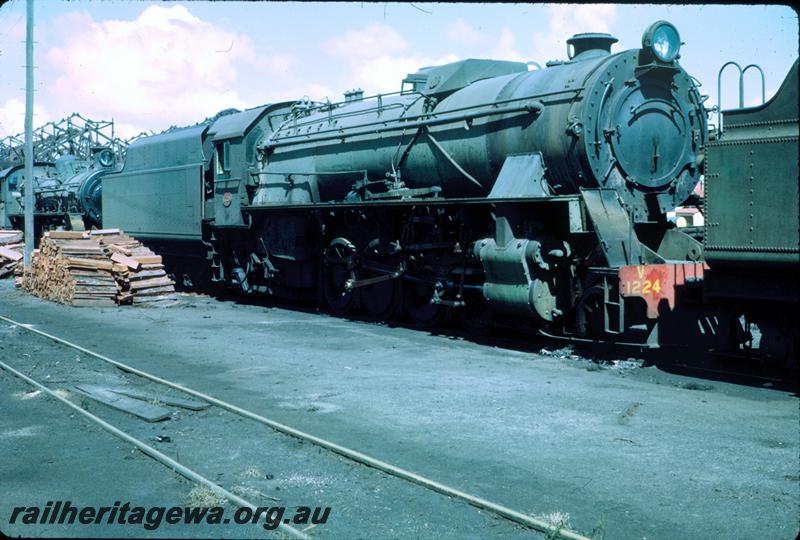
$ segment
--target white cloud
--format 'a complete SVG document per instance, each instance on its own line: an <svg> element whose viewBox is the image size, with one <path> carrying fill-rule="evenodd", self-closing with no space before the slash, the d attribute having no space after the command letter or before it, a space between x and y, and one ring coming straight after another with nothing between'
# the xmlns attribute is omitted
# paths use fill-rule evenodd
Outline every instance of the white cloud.
<svg viewBox="0 0 800 540"><path fill-rule="evenodd" d="M350 71L344 78L350 88L360 87L368 95L400 91L401 80L408 74L418 71L422 67L452 62L458 60L457 56L450 54L437 58L411 51L408 42L395 30L384 24L372 23L360 30L350 30L325 42L322 48L340 63L346 63ZM338 93L331 100L341 100L343 96Z"/></svg>
<svg viewBox="0 0 800 540"><path fill-rule="evenodd" d="M132 130L139 125L158 130L173 124L191 124L228 107L243 108L254 105L240 95L236 85L240 68L255 62L256 57L253 45L247 36L224 30L193 15L183 6L164 7L153 5L144 10L136 20L107 20L99 22L85 14L67 14L61 22L70 30L61 44L50 49L46 55L46 63L54 78L47 91L50 99L65 115L77 110L89 118L116 119ZM288 71L290 61L284 56L264 55L258 60L269 69Z"/></svg>
<svg viewBox="0 0 800 540"><path fill-rule="evenodd" d="M16 98L10 98L0 106L0 137L22 134L24 129L25 102ZM49 113L41 103L35 102L34 106L33 127L35 129L51 119Z"/></svg>
<svg viewBox="0 0 800 540"><path fill-rule="evenodd" d="M485 36L471 25L460 18L459 18L445 26L445 33L450 40L472 46L478 45L485 42Z"/></svg>
<svg viewBox="0 0 800 540"><path fill-rule="evenodd" d="M15 135L21 133L24 128L24 120L25 106L24 102L14 98L10 98L0 108L0 136Z"/></svg>
<svg viewBox="0 0 800 540"><path fill-rule="evenodd" d="M393 54L408 49L408 43L399 33L387 25L372 23L363 29L346 31L343 35L332 38L324 44L324 49L327 53L337 57L353 59L373 58Z"/></svg>
<svg viewBox="0 0 800 540"><path fill-rule="evenodd" d="M612 4L552 4L547 6L548 20L548 31L544 33L534 33L532 37L533 49L533 59L542 64L547 60L558 59L566 59L566 40L574 34L585 32L608 32L617 14L617 6Z"/></svg>
<svg viewBox="0 0 800 540"><path fill-rule="evenodd" d="M510 29L503 27L500 33L497 44L492 51L491 58L503 60L516 61L523 62L529 60L524 55L517 50L516 45L516 36Z"/></svg>

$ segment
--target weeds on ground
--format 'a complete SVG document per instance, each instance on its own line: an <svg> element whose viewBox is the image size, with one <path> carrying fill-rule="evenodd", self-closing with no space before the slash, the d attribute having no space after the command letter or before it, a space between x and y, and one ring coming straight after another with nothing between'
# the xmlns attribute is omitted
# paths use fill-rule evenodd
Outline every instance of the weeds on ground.
<svg viewBox="0 0 800 540"><path fill-rule="evenodd" d="M589 538L593 540L604 540L604 525L602 519L598 523L589 534Z"/></svg>
<svg viewBox="0 0 800 540"><path fill-rule="evenodd" d="M536 517L540 520L555 528L556 529L552 531L546 536L547 540L553 540L560 537L559 532L563 529L570 529L571 525L569 521L570 517L568 513L557 511L537 516Z"/></svg>
<svg viewBox="0 0 800 540"><path fill-rule="evenodd" d="M250 466L240 474L245 477L256 478L262 478L264 476L258 468L254 466Z"/></svg>
<svg viewBox="0 0 800 540"><path fill-rule="evenodd" d="M192 488L188 495L187 502L187 506L196 507L207 507L222 506L228 502L227 499L219 495L207 487L198 485Z"/></svg>
<svg viewBox="0 0 800 540"><path fill-rule="evenodd" d="M569 513L556 511L542 515L537 515L536 518L556 528L546 536L546 540L554 540L560 537L561 530L568 530L572 529ZM601 519L588 535L585 535L592 540L603 540L604 536L604 526Z"/></svg>

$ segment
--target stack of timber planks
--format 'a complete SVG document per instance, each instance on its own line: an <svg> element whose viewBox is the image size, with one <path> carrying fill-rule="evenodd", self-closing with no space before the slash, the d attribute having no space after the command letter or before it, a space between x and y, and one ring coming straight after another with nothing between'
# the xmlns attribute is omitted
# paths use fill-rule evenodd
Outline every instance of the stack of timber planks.
<svg viewBox="0 0 800 540"><path fill-rule="evenodd" d="M164 269L162 258L133 237L125 234L118 229L92 230L91 235L99 239L100 243L107 249L115 268L114 275L119 287L118 300L120 304L131 303L135 304L172 302L176 300L174 283L167 275Z"/></svg>
<svg viewBox="0 0 800 540"><path fill-rule="evenodd" d="M0 278L4 278L14 274L16 269L22 266L22 262L24 249L23 231L11 230L0 230Z"/></svg>
<svg viewBox="0 0 800 540"><path fill-rule="evenodd" d="M105 249L96 238L91 238L86 232L76 231L52 231L44 233L38 250L34 250L30 271L26 272L23 282L24 288L36 296L53 301L78 306L115 306L118 289L113 273L113 264L107 255Z"/></svg>
<svg viewBox="0 0 800 540"><path fill-rule="evenodd" d="M113 306L117 304L134 304L175 301L174 284L165 273L161 258L132 237L124 234L118 228L92 231L51 231L44 234L39 249L34 251L30 272L26 272L23 281L23 287L36 296L58 302L78 306Z"/></svg>

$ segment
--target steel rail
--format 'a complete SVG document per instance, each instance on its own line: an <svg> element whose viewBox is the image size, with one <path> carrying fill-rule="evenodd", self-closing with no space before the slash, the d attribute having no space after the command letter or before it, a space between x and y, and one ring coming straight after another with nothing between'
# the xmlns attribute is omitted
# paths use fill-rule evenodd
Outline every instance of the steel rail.
<svg viewBox="0 0 800 540"><path fill-rule="evenodd" d="M514 522L549 535L553 538L568 540L591 540L577 532L554 525L504 506L467 493L381 460L291 427L211 396L138 369L115 360L58 337L34 328L29 324L20 323L0 314L1 320L47 338L113 365L122 370L180 391L267 426L278 432L312 443L349 459L407 481L411 482L447 496L455 498Z"/></svg>
<svg viewBox="0 0 800 540"><path fill-rule="evenodd" d="M45 392L50 396L65 404L115 436L135 446L141 451L165 466L188 479L204 485L216 493L236 503L241 507L249 507L252 511L257 511L257 506L229 491L182 464L176 461L149 445L123 431L77 405L21 372L15 369L4 362L0 360L0 368L9 372L33 386ZM279 523L277 528L294 538L308 540L308 536L301 531L283 523Z"/></svg>

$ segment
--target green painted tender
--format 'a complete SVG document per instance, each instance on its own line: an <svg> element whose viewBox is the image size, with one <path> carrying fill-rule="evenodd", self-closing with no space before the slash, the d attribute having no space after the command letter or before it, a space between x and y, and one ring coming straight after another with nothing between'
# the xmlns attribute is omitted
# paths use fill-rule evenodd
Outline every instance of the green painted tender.
<svg viewBox="0 0 800 540"><path fill-rule="evenodd" d="M796 61L775 96L768 102L756 107L724 111L724 132L708 145L705 187L706 232L704 242L706 260L715 267L790 266L797 268L800 244L798 214L798 65Z"/></svg>
<svg viewBox="0 0 800 540"><path fill-rule="evenodd" d="M104 181L103 190L104 227L118 227L133 235L143 238L167 238L198 241L201 237L201 223L204 213L204 178L209 166L211 146L204 136L209 126L204 124L199 126L175 130L159 135L139 139L129 146L124 167L120 173L107 176Z"/></svg>
<svg viewBox="0 0 800 540"><path fill-rule="evenodd" d="M762 351L788 365L797 365L798 336L798 306L800 302L800 197L798 183L798 63L796 60L774 98L762 105L723 112L723 132L708 144L705 189L705 215L706 223L704 239L705 258L710 268L705 277L704 296L712 305L723 306L734 317L744 316L760 328Z"/></svg>
<svg viewBox="0 0 800 540"><path fill-rule="evenodd" d="M203 223L215 219L218 226L243 224L238 199L246 197L246 186L252 183L249 172L255 162L255 144L258 139L273 128L274 119L267 116L284 105L268 105L230 114L190 127L170 130L164 133L135 140L128 148L126 161L122 170L105 178L103 186L104 227L117 227L142 239L196 241L202 240ZM232 191L237 197L226 197L232 203L223 207L222 196L214 198L215 189L222 193Z"/></svg>

